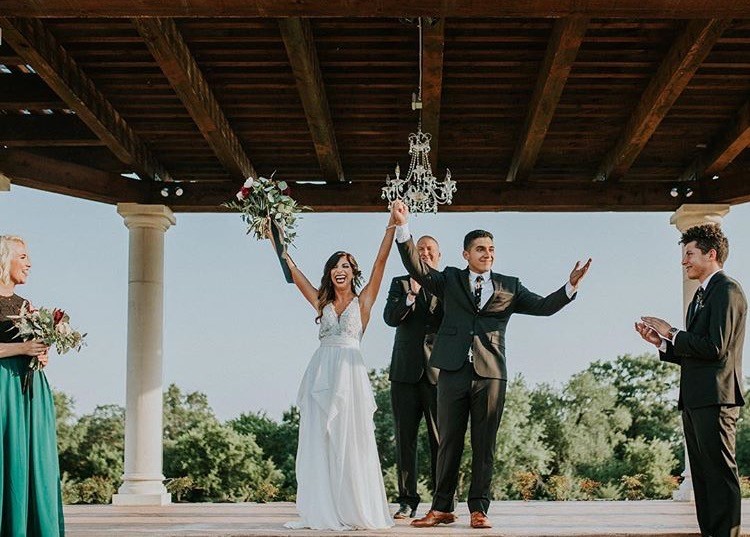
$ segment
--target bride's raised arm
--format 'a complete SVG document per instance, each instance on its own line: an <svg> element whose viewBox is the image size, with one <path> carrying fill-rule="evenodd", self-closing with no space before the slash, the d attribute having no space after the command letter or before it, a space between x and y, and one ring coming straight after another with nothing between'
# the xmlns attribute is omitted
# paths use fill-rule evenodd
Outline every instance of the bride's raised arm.
<svg viewBox="0 0 750 537"><path fill-rule="evenodd" d="M365 321L365 317L369 317L369 313L376 299L380 288L388 256L394 241L395 227L393 216L391 216L373 266L369 280L359 295L360 308L363 315L363 322Z"/></svg>
<svg viewBox="0 0 750 537"><path fill-rule="evenodd" d="M304 297L313 307L317 312L318 298L318 289L313 286L307 278L297 266L295 262L291 258L286 250L284 250L283 257L291 272L294 283ZM272 246L275 250L274 239L269 233L269 238Z"/></svg>

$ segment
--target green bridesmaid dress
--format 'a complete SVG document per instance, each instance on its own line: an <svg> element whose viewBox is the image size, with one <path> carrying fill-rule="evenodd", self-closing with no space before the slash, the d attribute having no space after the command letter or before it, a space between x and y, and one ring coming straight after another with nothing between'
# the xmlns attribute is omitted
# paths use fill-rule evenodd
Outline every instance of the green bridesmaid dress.
<svg viewBox="0 0 750 537"><path fill-rule="evenodd" d="M64 526L58 457L57 452L55 411L53 395L43 371L34 372L31 384L27 390L23 390L22 381L29 368L29 356L0 358L0 537L63 537ZM18 341L13 324L6 316L19 313L24 300L16 295L9 297L0 296L0 344Z"/></svg>

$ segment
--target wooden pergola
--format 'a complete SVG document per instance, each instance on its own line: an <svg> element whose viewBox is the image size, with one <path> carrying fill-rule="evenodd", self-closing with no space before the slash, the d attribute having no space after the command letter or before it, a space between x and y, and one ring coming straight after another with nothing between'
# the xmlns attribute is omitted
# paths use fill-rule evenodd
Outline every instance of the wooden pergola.
<svg viewBox="0 0 750 537"><path fill-rule="evenodd" d="M418 115L411 110L411 94L418 86L419 52L416 19L423 17L423 130L432 135L431 162L438 178L448 166L459 187L452 204L441 211L674 211L671 221L680 231L699 223L721 221L733 205L750 200L750 3L727 0L448 0L0 0L0 191L14 184L114 204L129 230L128 322L125 471L115 502L121 505L162 505L170 502L162 473L162 371L164 234L176 221L173 212L216 212L249 175L273 173L289 182L298 201L318 211L384 211L381 188L397 160L407 163L408 134L416 130ZM684 307L691 299L696 283L683 281Z"/></svg>
<svg viewBox="0 0 750 537"><path fill-rule="evenodd" d="M345 0L0 0L0 181L111 203L165 204L175 211L212 212L232 196L246 175L270 173L291 182L294 196L317 211L383 211L380 187L396 162L407 163L407 135L416 129L417 116L409 104L418 82L418 37L414 17L429 17L424 36L423 129L433 135L431 158L437 177L449 166L459 186L449 211L669 211L687 202L736 204L750 200L750 155L745 149L750 141L750 3L727 0L626 0L517 0L491 1ZM184 195L161 197L162 189L180 185Z"/></svg>

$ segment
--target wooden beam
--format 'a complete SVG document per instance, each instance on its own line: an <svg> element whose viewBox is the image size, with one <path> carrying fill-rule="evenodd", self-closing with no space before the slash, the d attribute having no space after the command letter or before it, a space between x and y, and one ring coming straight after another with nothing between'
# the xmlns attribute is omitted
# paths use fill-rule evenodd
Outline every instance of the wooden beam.
<svg viewBox="0 0 750 537"><path fill-rule="evenodd" d="M427 3L423 0L373 0L369 1L335 0L221 0L185 0L175 1L153 0L36 0L3 0L2 9L5 16L38 17L314 17L413 17L422 16L445 17L562 17L576 14L595 18L624 18L647 19L660 18L679 19L720 17L741 18L750 17L750 3L733 0L651 0L643 2L602 0L506 0L495 2L479 2L475 0L457 0Z"/></svg>
<svg viewBox="0 0 750 537"><path fill-rule="evenodd" d="M631 115L620 137L610 152L606 155L595 176L596 181L616 181L623 177L636 159L674 103L688 84L700 65L731 21L726 19L691 20L670 49L643 94L640 101Z"/></svg>
<svg viewBox="0 0 750 537"><path fill-rule="evenodd" d="M321 170L323 179L327 181L344 181L344 173L338 149L332 120L310 23L307 19L293 18L279 19L279 26L296 81L298 90L303 106Z"/></svg>
<svg viewBox="0 0 750 537"><path fill-rule="evenodd" d="M103 142L91 132L89 128L74 115L62 114L54 114L50 115L6 115L0 121L0 145L11 147L77 147L102 146Z"/></svg>
<svg viewBox="0 0 750 537"><path fill-rule="evenodd" d="M53 91L35 74L16 73L0 75L0 109L13 110L29 109L34 110L67 108L67 106L54 91Z"/></svg>
<svg viewBox="0 0 750 537"><path fill-rule="evenodd" d="M170 176L144 143L97 88L93 82L81 69L48 29L37 19L23 19L0 17L0 27L3 31L3 38L7 40L15 50L61 98L122 162L132 166L142 178L166 180L171 180Z"/></svg>
<svg viewBox="0 0 750 537"><path fill-rule="evenodd" d="M226 117L200 69L173 20L161 18L137 18L132 21L167 78L219 160L228 172L238 178L257 177L254 168L245 152L239 139Z"/></svg>
<svg viewBox="0 0 750 537"><path fill-rule="evenodd" d="M520 183L507 183L496 180L490 181L459 183L452 205L439 207L439 212L511 211L557 212L644 211L674 211L683 202L670 196L671 183L661 182L615 183L566 183L562 184ZM350 184L332 183L324 185L298 184L292 183L292 196L302 204L312 207L315 212L381 212L385 210L385 203L380 197L382 184L377 182L355 182ZM183 186L185 193L181 198L167 199L166 204L178 212L220 212L222 202L232 199L237 189L235 184L214 182L210 184L190 183ZM750 193L750 181L746 187L746 192Z"/></svg>
<svg viewBox="0 0 750 537"><path fill-rule="evenodd" d="M423 28L423 67L422 98L423 106L421 114L423 132L431 134L432 138L430 145L430 162L433 168L437 168L439 161L439 138L441 105L443 78L444 34L445 20L440 18L433 26L426 20L422 20Z"/></svg>
<svg viewBox="0 0 750 537"><path fill-rule="evenodd" d="M22 151L6 149L0 151L0 176L7 176L13 184L84 199L113 204L118 202L129 201L144 203L148 200L146 186L151 182L143 182L122 177L122 176L67 162L48 158Z"/></svg>
<svg viewBox="0 0 750 537"><path fill-rule="evenodd" d="M554 24L543 63L540 70L522 131L519 137L506 179L509 182L517 181L522 182L527 179L536 161L566 82L587 28L588 19L579 15L556 20Z"/></svg>
<svg viewBox="0 0 750 537"><path fill-rule="evenodd" d="M681 175L680 180L702 180L720 173L727 168L742 151L750 145L750 101L747 101L730 120L726 128L721 131L702 153L697 156Z"/></svg>
<svg viewBox="0 0 750 537"><path fill-rule="evenodd" d="M8 66L13 66L18 65L24 63L21 59L10 47L5 41L0 44L0 64Z"/></svg>
<svg viewBox="0 0 750 537"><path fill-rule="evenodd" d="M716 180L706 181L698 185L698 191L699 199L693 203L726 203L732 205L742 204L750 202L750 170L735 170L723 174Z"/></svg>

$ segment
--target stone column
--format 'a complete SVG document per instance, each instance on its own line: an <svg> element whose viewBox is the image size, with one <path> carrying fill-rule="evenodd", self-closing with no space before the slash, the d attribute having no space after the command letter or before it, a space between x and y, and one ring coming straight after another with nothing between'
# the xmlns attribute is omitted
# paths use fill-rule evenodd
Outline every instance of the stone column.
<svg viewBox="0 0 750 537"><path fill-rule="evenodd" d="M709 223L721 224L724 216L729 212L731 206L724 204L685 204L677 209L670 219L670 224L674 225L681 233L694 226ZM685 459L685 467L682 474L683 481L678 490L673 493L673 499L677 501L694 501L692 481L687 450L684 447ZM683 326L688 307L700 282L688 279L683 269L683 315L681 324Z"/></svg>
<svg viewBox="0 0 750 537"><path fill-rule="evenodd" d="M128 324L126 400L125 454L123 483L113 498L113 505L164 505L171 502L171 495L166 491L162 469L162 414L163 410L162 387L163 291L164 269L164 233L176 221L172 211L164 205L144 205L133 203L120 203L117 209L129 231Z"/></svg>
<svg viewBox="0 0 750 537"><path fill-rule="evenodd" d="M9 177L0 172L0 191L9 191L10 189L11 182Z"/></svg>

